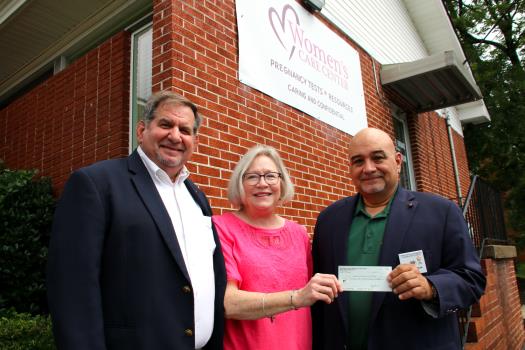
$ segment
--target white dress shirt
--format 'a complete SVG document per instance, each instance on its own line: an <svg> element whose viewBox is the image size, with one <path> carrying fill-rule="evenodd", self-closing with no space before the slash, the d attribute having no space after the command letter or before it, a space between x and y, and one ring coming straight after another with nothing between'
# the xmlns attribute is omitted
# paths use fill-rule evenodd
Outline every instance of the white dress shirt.
<svg viewBox="0 0 525 350"><path fill-rule="evenodd" d="M213 260L215 245L210 217L203 215L202 211L191 195L183 181L190 175L185 165L173 183L165 171L158 167L143 151L139 146L137 150L155 185L169 214L191 281L194 299L195 341L195 349L203 348L210 338L213 330L214 322L214 308L215 290Z"/></svg>

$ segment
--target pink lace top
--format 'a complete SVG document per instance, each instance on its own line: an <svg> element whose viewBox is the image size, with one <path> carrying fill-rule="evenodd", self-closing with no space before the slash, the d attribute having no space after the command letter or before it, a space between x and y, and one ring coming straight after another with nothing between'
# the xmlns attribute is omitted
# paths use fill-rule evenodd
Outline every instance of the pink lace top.
<svg viewBox="0 0 525 350"><path fill-rule="evenodd" d="M281 291L299 289L305 286L311 276L312 270L311 247L305 228L293 221L285 220L285 224L281 228L273 229L265 229L252 226L243 221L232 213L226 213L220 216L212 216L220 238L225 261L228 281L236 281L240 290L271 293ZM301 308L276 315L272 323L269 318L254 320L226 320L224 343L224 350L239 350L243 349L258 350L273 350L277 349L298 350L311 349L311 317L309 308Z"/></svg>

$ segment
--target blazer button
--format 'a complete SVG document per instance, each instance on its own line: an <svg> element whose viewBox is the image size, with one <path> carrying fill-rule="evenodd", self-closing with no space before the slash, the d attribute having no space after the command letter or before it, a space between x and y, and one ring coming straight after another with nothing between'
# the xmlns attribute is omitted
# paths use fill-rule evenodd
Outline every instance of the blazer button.
<svg viewBox="0 0 525 350"><path fill-rule="evenodd" d="M185 332L185 335L189 337L193 336L193 331L190 329L185 329L184 334Z"/></svg>
<svg viewBox="0 0 525 350"><path fill-rule="evenodd" d="M183 293L187 293L185 294L191 293L191 287L187 285L185 285L182 289Z"/></svg>

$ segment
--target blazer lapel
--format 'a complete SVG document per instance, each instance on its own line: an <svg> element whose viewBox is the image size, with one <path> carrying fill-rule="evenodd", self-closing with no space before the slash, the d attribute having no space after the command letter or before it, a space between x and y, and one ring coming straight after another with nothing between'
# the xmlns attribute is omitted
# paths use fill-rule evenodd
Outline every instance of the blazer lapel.
<svg viewBox="0 0 525 350"><path fill-rule="evenodd" d="M187 179L184 182L188 190L192 197L199 206L205 216L211 216L212 212L211 208L208 203L205 199L200 193L196 186L191 180Z"/></svg>
<svg viewBox="0 0 525 350"><path fill-rule="evenodd" d="M182 254L170 217L156 188L151 177L136 150L128 157L128 167L131 174L131 180L144 203L155 222L160 233L176 262L178 264L186 279L190 281L189 275Z"/></svg>
<svg viewBox="0 0 525 350"><path fill-rule="evenodd" d="M383 240L378 266L389 266L396 267L399 263L398 254L401 253L401 249L406 233L409 228L417 207L417 202L412 194L401 187L400 186L392 203L385 230ZM374 293L372 300L371 310L370 325L374 322L380 307L387 293Z"/></svg>
<svg viewBox="0 0 525 350"><path fill-rule="evenodd" d="M347 198L338 215L338 222L333 226L334 234L334 238L332 241L332 250L334 253L334 271L337 273L339 265L346 265L348 262L347 258L348 246L348 238L355 208L359 196L355 196ZM348 321L349 306L348 293L341 293L338 299L339 311L344 324L345 331L347 331L349 326Z"/></svg>

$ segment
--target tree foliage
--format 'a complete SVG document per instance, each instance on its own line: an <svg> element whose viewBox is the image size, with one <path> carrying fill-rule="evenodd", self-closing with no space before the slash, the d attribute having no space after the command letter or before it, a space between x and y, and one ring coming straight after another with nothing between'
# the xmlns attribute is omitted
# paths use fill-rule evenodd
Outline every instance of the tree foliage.
<svg viewBox="0 0 525 350"><path fill-rule="evenodd" d="M525 0L442 0L452 22L482 93L492 121L482 125L469 125L465 127L465 139L471 170L481 176L505 194L505 205L507 209L509 228L517 234L519 242L525 243L525 78L523 63L525 55Z"/></svg>

